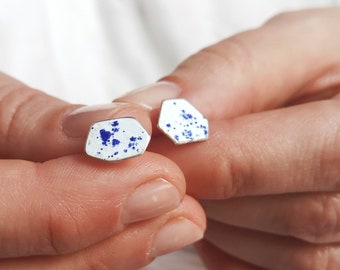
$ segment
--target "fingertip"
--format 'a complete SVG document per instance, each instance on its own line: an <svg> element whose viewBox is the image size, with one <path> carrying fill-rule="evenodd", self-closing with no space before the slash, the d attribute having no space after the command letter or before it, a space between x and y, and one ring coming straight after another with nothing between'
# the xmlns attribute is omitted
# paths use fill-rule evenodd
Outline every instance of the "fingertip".
<svg viewBox="0 0 340 270"><path fill-rule="evenodd" d="M136 157L136 165L141 171L146 169L150 169L153 173L154 176L158 176L166 180L177 188L178 191L182 200L186 192L186 183L184 174L180 168L175 162L168 158L160 154L156 153L147 152L142 156Z"/></svg>
<svg viewBox="0 0 340 270"><path fill-rule="evenodd" d="M147 113L142 107L135 105L126 103L117 102L113 103L99 105L89 106L84 106L78 107L70 112L67 112L62 122L62 127L67 136L74 138L85 138L88 132L91 125L96 122L106 120L118 118L123 117L131 117L136 118L147 131L151 135L151 123Z"/></svg>
<svg viewBox="0 0 340 270"><path fill-rule="evenodd" d="M202 231L205 231L207 227L206 215L204 210L200 203L195 199L192 197L188 195L186 195L184 199L180 209L186 210L186 217L194 223L201 228Z"/></svg>
<svg viewBox="0 0 340 270"><path fill-rule="evenodd" d="M206 220L204 212L202 208L198 202L190 196L186 195L179 207L166 215L159 218L159 224L156 231L152 237L151 245L148 249L147 253L149 258L152 259L161 255L177 250L194 243L203 238L204 233L206 229Z"/></svg>
<svg viewBox="0 0 340 270"><path fill-rule="evenodd" d="M145 108L150 111L159 108L163 100L170 99L178 97L182 89L177 85L169 81L159 81L159 82L137 89L115 100L121 102L126 102L139 105Z"/></svg>

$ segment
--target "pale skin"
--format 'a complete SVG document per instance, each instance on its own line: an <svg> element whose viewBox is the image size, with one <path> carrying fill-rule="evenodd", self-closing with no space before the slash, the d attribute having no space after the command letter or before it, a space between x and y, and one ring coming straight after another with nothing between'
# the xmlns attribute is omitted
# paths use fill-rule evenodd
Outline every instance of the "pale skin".
<svg viewBox="0 0 340 270"><path fill-rule="evenodd" d="M188 193L202 200L208 219L208 229L203 242L199 243L198 250L208 269L268 269L273 270L296 269L338 269L340 265L340 197L339 193L340 165L340 8L300 11L276 16L260 28L239 34L203 50L187 60L165 79L179 85L182 90L180 96L189 100L210 119L210 137L208 142L180 147L174 147L161 136L153 141L153 148L176 162L185 174Z"/></svg>
<svg viewBox="0 0 340 270"><path fill-rule="evenodd" d="M184 62L164 80L173 82L181 88L180 97L184 97L197 107L210 121L210 139L206 142L176 147L166 138L155 131L149 152L140 157L112 165L91 159L81 154L88 122L106 117L133 115L150 131L159 103L151 114L151 124L147 112L138 106L124 105L118 108L73 116L70 121L79 125L80 134L73 138L60 129L64 118L75 106L38 93L31 97L33 90L1 74L0 152L1 156L0 209L2 218L0 224L1 256L0 269L110 269L137 269L151 261L150 252L155 234L166 223L184 217L203 231L205 227L205 217L199 205L192 197L202 200L209 221L205 239L198 244L198 250L208 269L337 269L340 265L339 228L340 202L338 193L340 176L340 53L340 8L293 12L277 16L258 29L239 34L201 51ZM125 200L133 190L147 182L159 178L165 179L177 189L180 199L159 212L150 212L137 222L130 215L122 221ZM130 96L120 99L126 102L136 101ZM147 91L141 103L146 104L148 97Z"/></svg>
<svg viewBox="0 0 340 270"><path fill-rule="evenodd" d="M87 108L75 111L81 105L72 105L35 90L3 74L0 74L0 162L0 269L137 269L149 263L156 257L202 238L205 227L205 216L198 202L185 194L185 182L183 174L175 163L164 157L150 152L138 157L116 163L103 162L86 156L83 149L87 132L92 122L129 115L136 117L150 133L151 125L147 112L138 106L126 104L110 104L103 107ZM157 234L162 228L166 228L166 234L178 234L179 227L171 229L174 224L185 226L180 240L164 246L164 234L159 235L161 241L157 241ZM195 231L194 235L187 234L186 230Z"/></svg>

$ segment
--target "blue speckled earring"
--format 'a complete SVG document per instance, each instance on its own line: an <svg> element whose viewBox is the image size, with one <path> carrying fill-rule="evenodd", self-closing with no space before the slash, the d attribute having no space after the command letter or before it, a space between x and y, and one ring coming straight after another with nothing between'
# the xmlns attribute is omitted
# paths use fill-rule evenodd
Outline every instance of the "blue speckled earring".
<svg viewBox="0 0 340 270"><path fill-rule="evenodd" d="M207 140L209 136L209 127L208 120L194 107L185 99L170 99L162 102L158 122L158 128L162 131L176 144L183 144Z"/></svg>
<svg viewBox="0 0 340 270"><path fill-rule="evenodd" d="M94 123L90 128L86 142L85 151L88 155L98 159L109 161L118 161L143 154L149 143L151 137L139 122L135 118L129 117L123 117L125 118L120 118L102 121Z"/></svg>

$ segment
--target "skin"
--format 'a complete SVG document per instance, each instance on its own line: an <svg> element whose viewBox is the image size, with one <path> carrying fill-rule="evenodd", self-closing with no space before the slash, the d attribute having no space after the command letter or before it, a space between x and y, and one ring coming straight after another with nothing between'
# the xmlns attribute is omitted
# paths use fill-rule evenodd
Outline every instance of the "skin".
<svg viewBox="0 0 340 270"><path fill-rule="evenodd" d="M14 232L23 231L23 238L8 238L13 249L5 251L0 268L53 269L101 269L135 269L151 261L145 251L156 228L172 217L184 216L204 228L204 218L194 200L187 195L177 208L155 218L125 227L114 226L118 220L115 215L105 218L115 230L108 230L102 222L91 219L81 223L90 213L86 213L79 220L84 229L72 234L72 228L63 223L62 237L52 242L60 245L51 244L48 237L39 238L47 221L40 223L39 215L44 214L39 207L34 208L36 201L24 201L15 209L17 194L32 187L26 179L32 179L42 191L33 194L40 196L49 190L57 190L66 201L71 197L63 193L62 184L58 184L61 175L59 169L64 166L86 172L84 176L74 180L75 189L81 187L81 195L91 193L81 181L87 182L102 173L112 176L136 176L135 166L147 162L158 168L157 172L171 181L184 193L182 187L184 179L179 176L183 171L187 185L186 193L201 200L209 219L206 239L198 244L198 249L208 269L339 269L339 220L340 139L339 135L340 117L340 100L339 96L340 76L340 38L338 31L340 24L340 8L301 11L276 16L260 28L239 34L203 50L182 63L175 71L163 79L179 85L182 90L180 97L186 98L210 120L210 137L208 142L175 147L165 136L156 133L149 149L174 161L181 169L167 159L153 153L147 153L141 157L120 164L114 169L101 163L89 162L85 156L71 154L80 152L81 143L71 151L63 139L59 137L58 157L48 156L51 151L46 151L46 163L43 157L44 150L38 155L34 154L36 147L29 148L36 142L23 143L27 148L8 150L12 144L4 140L1 144L5 156L22 158L26 161L12 160L2 162L6 171L4 183L13 183L9 191L2 194L6 199L0 200L5 217L19 219L18 223L3 224L8 233L14 224L19 227ZM108 198L113 198L107 186L113 184L102 181L90 203L108 193ZM29 234L26 225L32 219L25 218L25 212L38 217L36 234ZM43 243L38 254L31 250L28 254L25 245L31 239ZM151 176L145 170L137 170L137 183L143 182ZM99 207L106 216L109 208L114 214L115 207L111 204ZM52 115L57 115L66 104L52 101L59 105ZM37 255L41 256L14 260L7 257ZM36 121L38 135L47 131ZM55 192L45 195L49 201L55 198ZM56 140L51 143L46 135L46 144L53 146ZM22 94L17 94L12 100L20 100ZM59 255L55 257L45 257L45 253ZM22 106L10 106L10 112ZM93 230L87 231L89 221ZM122 189L125 195L130 188ZM47 218L52 213L47 209ZM153 124L155 114L151 113ZM31 154L33 161L28 161ZM38 159L41 163L34 163Z"/></svg>
<svg viewBox="0 0 340 270"><path fill-rule="evenodd" d="M137 118L150 133L151 124L147 113L141 107L125 104L121 104L106 110L91 110L84 113L70 114L78 105L72 105L33 89L3 74L0 74L0 217L0 269L137 269L151 262L157 254L152 248L156 233L166 224L185 219L190 221L204 232L205 226L205 216L199 204L185 193L185 183L183 174L175 163L158 154L146 152L141 156L115 163L105 162L88 157L83 152L87 131L92 123L99 120L129 115ZM128 199L135 189L158 179L163 179L174 186L179 197L168 207L155 212L148 212L142 219L139 214L137 223L129 213L128 220L123 219ZM161 253L171 252L171 249L162 249Z"/></svg>
<svg viewBox="0 0 340 270"><path fill-rule="evenodd" d="M238 34L203 50L185 61L171 74L163 79L176 83L182 90L180 97L186 98L210 120L210 137L207 142L175 147L160 133L153 141L151 149L168 157L178 164L186 177L188 193L201 200L209 219L206 240L199 244L198 249L208 269L269 269L273 270L294 269L338 269L340 265L340 197L339 193L340 165L340 36L340 7L285 13L275 17L259 28Z"/></svg>

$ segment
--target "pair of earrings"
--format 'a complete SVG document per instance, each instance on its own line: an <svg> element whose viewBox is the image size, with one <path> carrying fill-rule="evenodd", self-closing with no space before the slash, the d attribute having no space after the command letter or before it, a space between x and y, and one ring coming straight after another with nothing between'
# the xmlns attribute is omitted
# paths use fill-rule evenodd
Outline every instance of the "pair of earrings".
<svg viewBox="0 0 340 270"><path fill-rule="evenodd" d="M129 117L120 118L95 122L91 127L86 142L85 151L88 155L102 160L111 161L118 161L143 154L149 144L151 137L139 122L135 118ZM190 103L184 99L170 99L162 102L158 122L158 128L176 144L183 144L207 140L209 135L208 120L194 107Z"/></svg>

